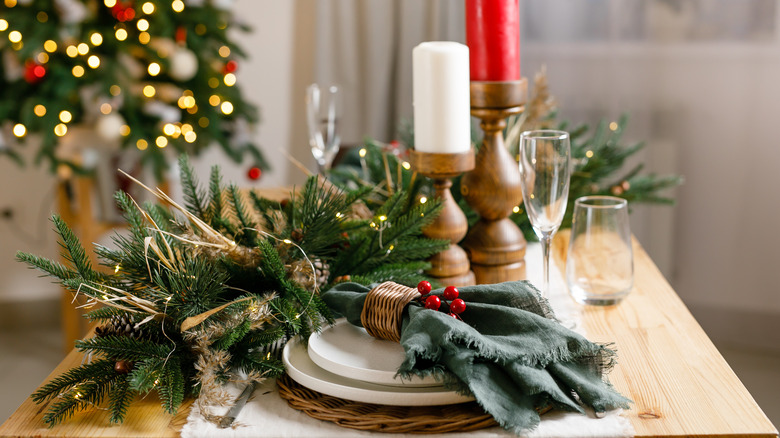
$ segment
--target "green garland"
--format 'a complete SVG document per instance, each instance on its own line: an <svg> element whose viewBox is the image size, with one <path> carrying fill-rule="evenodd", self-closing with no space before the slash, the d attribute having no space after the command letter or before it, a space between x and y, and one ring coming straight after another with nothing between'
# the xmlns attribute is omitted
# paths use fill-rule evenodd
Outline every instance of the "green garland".
<svg viewBox="0 0 780 438"><path fill-rule="evenodd" d="M318 293L341 281L350 280L366 284L390 280L412 286L424 278L425 259L447 247L447 242L425 239L420 230L435 218L441 207L438 203L414 204L410 193L401 189L370 210L363 201L373 196L373 190L343 191L314 176L302 188L280 202L222 184L218 167L213 169L207 190L200 186L185 155L180 161L185 202L182 207L160 191L148 189L172 207L149 203L140 206L123 191L116 194L117 204L124 212L129 234L113 236L113 248L96 245L94 250L107 270L96 270L73 231L56 215L53 220L64 250L67 265L22 252L16 258L56 279L62 286L74 292L90 310L86 318L100 324L95 337L77 341L76 348L93 359L51 380L32 394L36 403L51 402L43 421L54 426L79 410L105 404L112 422L121 422L132 399L138 395L156 391L166 412L175 413L187 396L197 396L202 412L208 417L208 405L219 404L225 382L238 379L242 370L250 382L278 376L283 372L278 346L293 336L307 337L333 318Z"/></svg>

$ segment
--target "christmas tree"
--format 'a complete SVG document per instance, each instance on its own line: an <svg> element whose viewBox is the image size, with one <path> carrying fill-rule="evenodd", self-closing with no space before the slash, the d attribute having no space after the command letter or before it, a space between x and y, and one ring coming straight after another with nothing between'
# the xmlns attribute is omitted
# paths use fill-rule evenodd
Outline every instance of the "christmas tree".
<svg viewBox="0 0 780 438"><path fill-rule="evenodd" d="M433 201L423 204L411 202L415 195L401 189L370 209L365 201L372 193L371 188L345 192L314 176L288 199L278 202L222 184L219 169L214 167L206 189L200 186L185 156L180 162L185 205L179 205L160 190L151 190L163 203L139 205L123 191L115 197L125 216L130 234L114 236L113 248L96 245L96 253L109 271L95 269L77 237L57 215L53 220L68 262L64 264L21 252L16 258L52 277L78 297L86 297L87 318L99 324L95 336L77 342L76 347L92 360L59 376L39 388L32 398L39 403L51 400L43 420L53 426L79 410L105 405L113 422L122 422L128 405L138 393L158 392L164 409L175 413L186 395L197 395L201 409L208 417L209 405L225 406L231 402L222 385L228 381L256 381L281 375L280 346L293 336L307 337L333 318L318 294L338 282L351 281L366 284L390 280L412 286L425 279L423 271L431 266L424 260L448 246L446 241L426 239L420 229L434 220L442 206Z"/></svg>
<svg viewBox="0 0 780 438"><path fill-rule="evenodd" d="M143 161L160 175L166 164L164 153L165 147L195 153L215 142L236 162L249 153L259 167L267 167L260 150L247 139L247 127L258 120L257 108L245 100L236 82L236 70L243 53L229 37L228 30L235 25L225 1L197 0L185 2L177 0L4 0L5 6L0 17L0 120L7 128L0 141L0 152L22 162L19 148L34 133L40 143L35 163L47 162L54 172L61 164L80 170L73 158L58 152L58 145L74 125L89 126L104 140L142 151Z"/></svg>

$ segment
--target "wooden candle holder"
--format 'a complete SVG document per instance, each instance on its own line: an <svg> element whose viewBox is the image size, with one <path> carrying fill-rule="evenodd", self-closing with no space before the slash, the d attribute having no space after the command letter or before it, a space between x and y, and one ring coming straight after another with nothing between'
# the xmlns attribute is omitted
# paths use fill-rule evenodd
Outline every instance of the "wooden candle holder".
<svg viewBox="0 0 780 438"><path fill-rule="evenodd" d="M457 243L465 236L468 230L467 218L455 201L450 191L452 184L451 179L474 168L474 152L470 151L463 153L429 153L410 150L410 163L414 170L421 174L434 180L435 197L443 202L443 208L439 216L429 225L423 229L423 235L433 239L445 239L451 241L449 248L435 255L429 259L432 266L426 273L431 276L435 277L445 285L464 286L475 284L475 275L471 270L468 255Z"/></svg>
<svg viewBox="0 0 780 438"><path fill-rule="evenodd" d="M523 112L527 96L527 82L524 78L518 81L494 82L471 82L471 114L480 119L484 137L482 145L476 157L475 169L464 176L461 181L461 192L468 203L480 216L480 220L472 227L463 243L470 256L471 264L478 284L495 283L524 279L526 241L520 229L508 218L514 207L522 203L521 177L517 161L509 153L504 145L503 131L506 126L506 118Z"/></svg>

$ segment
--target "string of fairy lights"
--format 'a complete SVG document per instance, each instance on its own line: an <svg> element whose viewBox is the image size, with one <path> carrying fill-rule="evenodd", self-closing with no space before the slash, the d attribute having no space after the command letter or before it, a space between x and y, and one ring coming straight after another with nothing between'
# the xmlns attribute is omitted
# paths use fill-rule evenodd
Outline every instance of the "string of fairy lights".
<svg viewBox="0 0 780 438"><path fill-rule="evenodd" d="M21 139L31 133L48 131L58 137L66 136L72 124L93 121L85 119L86 109L77 106L94 104L99 111L92 111L96 131L103 139L132 144L141 151L153 146L162 149L178 138L191 145L217 120L234 120L230 117L239 107L243 109L248 105L243 102L237 107L234 99L240 99L237 90L229 91L237 82L236 72L238 65L225 38L216 48L213 61L198 48L188 47L188 30L202 37L213 29L214 23L193 23L190 18L184 25L167 17L159 18L157 14L182 14L189 6L181 0L166 1L152 0L137 3L126 0L104 0L96 7L106 9L87 12L100 17L101 23L89 23L86 33L77 31L59 38L50 31L42 42L37 26L13 21L29 21L28 15L22 20L19 15L0 18L0 39L4 34L23 67L22 76L27 83L34 86L50 78L51 61L66 65L79 87L99 81L109 81L103 68L110 72L126 67L120 57L131 57L133 64L140 64L134 80L126 80L126 72L117 73L118 78L97 101L73 99L52 99L47 95L15 117L11 131L14 136ZM152 115L157 121L151 130L148 117L133 117L130 124L119 112L129 97L140 100L141 109ZM52 25L62 25L62 17L53 20L45 10L35 13L35 21ZM6 8L33 7L41 3L28 0L3 0ZM221 126L208 129L208 135L218 135L226 129ZM223 32L227 27L227 21L219 19L215 27ZM52 3L77 3L81 7L94 7L75 0ZM198 87L190 86L197 74ZM30 111L38 120L21 113ZM10 45L0 42L0 49ZM147 105L153 102L158 106Z"/></svg>

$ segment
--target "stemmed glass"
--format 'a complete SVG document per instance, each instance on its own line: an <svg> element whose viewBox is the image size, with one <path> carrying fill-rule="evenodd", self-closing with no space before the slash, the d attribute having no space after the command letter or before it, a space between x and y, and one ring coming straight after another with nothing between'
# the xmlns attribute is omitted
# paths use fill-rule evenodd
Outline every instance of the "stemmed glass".
<svg viewBox="0 0 780 438"><path fill-rule="evenodd" d="M311 84L306 91L306 105L307 123L309 131L309 141L312 152L318 166L318 171L321 175L330 168L339 149L340 139L337 128L339 104L339 88L333 84L322 91L318 84Z"/></svg>
<svg viewBox="0 0 780 438"><path fill-rule="evenodd" d="M560 226L566 209L570 182L570 140L568 132L552 130L523 131L520 138L520 170L522 182L522 191L525 208L534 231L541 241L543 253L543 268L544 272L542 293L546 298L549 293L549 275L550 249L552 238Z"/></svg>

